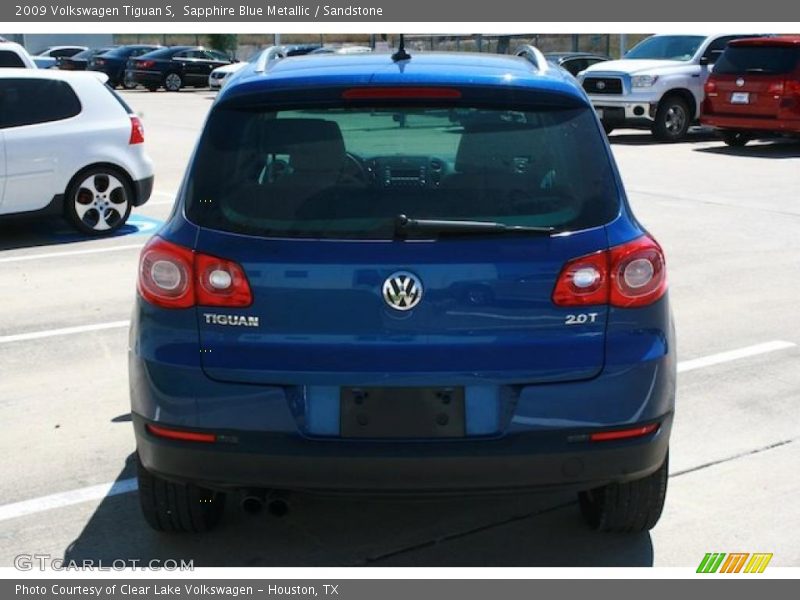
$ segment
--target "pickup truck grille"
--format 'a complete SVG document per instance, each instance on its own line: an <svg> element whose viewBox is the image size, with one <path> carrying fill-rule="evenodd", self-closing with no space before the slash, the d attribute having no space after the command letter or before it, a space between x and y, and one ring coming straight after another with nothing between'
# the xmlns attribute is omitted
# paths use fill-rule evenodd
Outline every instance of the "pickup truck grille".
<svg viewBox="0 0 800 600"><path fill-rule="evenodd" d="M583 87L586 92L590 94L614 94L619 95L623 93L623 87L621 78L609 77L605 77L593 78L587 77L583 83Z"/></svg>

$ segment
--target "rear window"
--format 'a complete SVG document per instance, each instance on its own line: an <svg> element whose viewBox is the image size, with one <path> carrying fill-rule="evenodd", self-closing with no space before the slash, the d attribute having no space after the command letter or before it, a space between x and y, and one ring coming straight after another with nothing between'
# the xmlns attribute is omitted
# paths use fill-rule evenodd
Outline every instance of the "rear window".
<svg viewBox="0 0 800 600"><path fill-rule="evenodd" d="M392 239L396 218L497 221L509 225L552 226L562 230L582 229L607 223L618 211L618 192L607 151L591 108L525 111L473 108L367 108L357 107L270 111L256 108L219 108L212 113L202 137L187 185L189 217L201 226L234 232L273 237L356 239Z"/></svg>
<svg viewBox="0 0 800 600"><path fill-rule="evenodd" d="M66 119L78 115L81 111L80 101L70 86L66 82L56 80L19 78L21 79L0 79L0 128L5 128L49 122Z"/></svg>
<svg viewBox="0 0 800 600"><path fill-rule="evenodd" d="M785 74L794 71L800 57L800 48L792 47L768 46L729 46L724 52L716 64L713 73L722 74L744 74L748 73L779 74Z"/></svg>
<svg viewBox="0 0 800 600"><path fill-rule="evenodd" d="M21 68L25 67L25 64L21 58L17 53L5 50L0 50L0 68Z"/></svg>

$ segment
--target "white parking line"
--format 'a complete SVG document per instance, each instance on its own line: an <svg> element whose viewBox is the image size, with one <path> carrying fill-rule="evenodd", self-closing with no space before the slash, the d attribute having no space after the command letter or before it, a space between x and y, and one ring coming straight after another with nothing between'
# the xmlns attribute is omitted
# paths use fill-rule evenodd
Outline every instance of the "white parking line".
<svg viewBox="0 0 800 600"><path fill-rule="evenodd" d="M65 492L0 506L0 521L12 519L45 511L135 491L138 487L136 478L120 480Z"/></svg>
<svg viewBox="0 0 800 600"><path fill-rule="evenodd" d="M137 479L132 478L78 489L0 506L0 521L3 521L40 512L136 491L138 488ZM678 363L678 371L683 372L707 367L757 355L795 347L794 343L782 341L773 341ZM101 324L84 328L70 328L52 331L61 332L50 335L62 335L66 333L78 333L77 329L88 330L127 326L128 321ZM524 418L514 418L514 422L525 422ZM35 335L49 332L34 332ZM1 342L8 338L0 338Z"/></svg>
<svg viewBox="0 0 800 600"><path fill-rule="evenodd" d="M790 348L797 346L794 343L785 341L773 341L724 352L686 361L678 362L677 369L678 373L686 372L723 363Z"/></svg>
<svg viewBox="0 0 800 600"><path fill-rule="evenodd" d="M112 252L135 249L141 249L144 244L148 240L144 240L141 244L131 244L116 246L78 250L32 254L0 258L0 263L7 263L43 259L100 253Z"/></svg>
<svg viewBox="0 0 800 600"><path fill-rule="evenodd" d="M116 321L56 329L38 331L2 336L0 336L0 344L40 339L96 331L119 328L125 328L129 326L130 321Z"/></svg>

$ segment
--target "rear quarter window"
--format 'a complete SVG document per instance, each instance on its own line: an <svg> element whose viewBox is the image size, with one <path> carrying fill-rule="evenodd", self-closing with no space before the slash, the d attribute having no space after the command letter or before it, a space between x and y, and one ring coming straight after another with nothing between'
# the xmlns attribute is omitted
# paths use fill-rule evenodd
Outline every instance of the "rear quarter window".
<svg viewBox="0 0 800 600"><path fill-rule="evenodd" d="M25 64L22 59L17 53L6 50L0 50L0 68L24 68Z"/></svg>
<svg viewBox="0 0 800 600"><path fill-rule="evenodd" d="M8 128L64 120L78 115L81 111L80 101L71 86L67 82L55 80L18 78L20 79L0 79L0 128Z"/></svg>

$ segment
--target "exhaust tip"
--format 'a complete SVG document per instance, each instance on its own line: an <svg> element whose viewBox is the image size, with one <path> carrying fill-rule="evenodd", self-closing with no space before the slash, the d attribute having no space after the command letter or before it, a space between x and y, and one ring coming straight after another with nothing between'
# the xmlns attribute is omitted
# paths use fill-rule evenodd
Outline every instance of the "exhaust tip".
<svg viewBox="0 0 800 600"><path fill-rule="evenodd" d="M244 497L241 501L241 507L246 513L254 515L259 513L262 511L264 504L264 498L257 496L249 495Z"/></svg>

